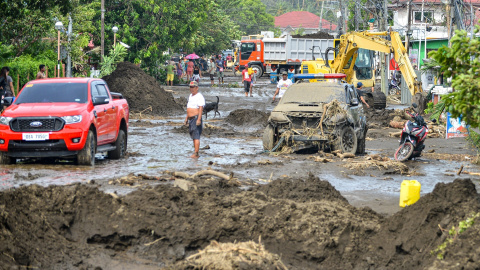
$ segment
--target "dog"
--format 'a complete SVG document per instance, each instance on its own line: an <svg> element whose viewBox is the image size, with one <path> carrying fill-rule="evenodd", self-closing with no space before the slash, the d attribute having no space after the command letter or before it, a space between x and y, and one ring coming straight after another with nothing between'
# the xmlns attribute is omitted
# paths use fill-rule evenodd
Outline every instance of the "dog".
<svg viewBox="0 0 480 270"><path fill-rule="evenodd" d="M205 115L205 119L207 119L207 116L208 112L212 111L213 109L214 113L214 118L218 112L219 116L220 116L220 112L218 110L219 98L220 97L216 96L217 100L217 102L212 102L206 103L203 109L203 114Z"/></svg>

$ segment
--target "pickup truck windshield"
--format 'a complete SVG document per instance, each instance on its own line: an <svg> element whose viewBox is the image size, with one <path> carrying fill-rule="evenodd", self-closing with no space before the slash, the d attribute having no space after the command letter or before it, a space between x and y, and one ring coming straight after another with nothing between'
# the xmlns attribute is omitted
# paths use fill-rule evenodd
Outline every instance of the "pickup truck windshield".
<svg viewBox="0 0 480 270"><path fill-rule="evenodd" d="M46 103L67 102L86 103L88 100L88 92L87 83L40 83L36 84L29 83L31 84L27 84L15 101L15 104L28 103Z"/></svg>

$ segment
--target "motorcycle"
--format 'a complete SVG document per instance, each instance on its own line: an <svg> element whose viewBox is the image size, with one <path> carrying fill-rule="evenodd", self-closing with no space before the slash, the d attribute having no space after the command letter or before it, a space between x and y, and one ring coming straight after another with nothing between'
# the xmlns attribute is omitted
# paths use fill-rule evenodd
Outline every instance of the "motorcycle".
<svg viewBox="0 0 480 270"><path fill-rule="evenodd" d="M422 151L425 147L424 143L428 133L427 125L422 116L421 116L415 111L415 113L405 112L413 118L413 122L409 120L405 124L400 137L400 145L395 154L395 160L399 161L403 161L411 159L420 156ZM417 104L413 102L412 107L415 109L417 108Z"/></svg>

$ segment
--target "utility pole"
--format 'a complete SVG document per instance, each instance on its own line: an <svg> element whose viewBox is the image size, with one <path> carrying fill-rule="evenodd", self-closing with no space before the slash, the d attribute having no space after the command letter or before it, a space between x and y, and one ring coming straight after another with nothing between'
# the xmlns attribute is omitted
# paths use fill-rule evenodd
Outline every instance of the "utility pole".
<svg viewBox="0 0 480 270"><path fill-rule="evenodd" d="M355 6L354 15L354 19L355 31L358 31L358 26L359 22L358 17L358 2L359 1L355 0Z"/></svg>
<svg viewBox="0 0 480 270"><path fill-rule="evenodd" d="M381 91L386 94L387 94L388 85L387 72L387 65L388 63L386 59L386 54L384 53L380 53L381 61ZM382 29L379 30L381 31L387 31L388 25L388 15L387 4L387 0L383 0L383 18L380 19L381 24L380 24Z"/></svg>
<svg viewBox="0 0 480 270"><path fill-rule="evenodd" d="M326 1L322 1L320 16L319 29L322 33L323 31L323 14L324 2Z"/></svg>
<svg viewBox="0 0 480 270"><path fill-rule="evenodd" d="M72 77L72 71L71 56L70 51L71 53L71 46L72 28L73 27L72 24L73 24L71 16L69 14L69 21L67 35L68 40L67 47L67 66L66 77Z"/></svg>
<svg viewBox="0 0 480 270"><path fill-rule="evenodd" d="M408 5L407 10L408 10L407 23L407 29L405 41L405 46L407 54L409 53L409 44L410 40L409 40L412 33L411 32L411 16L412 10L411 12L412 4L412 0L411 0L406 4Z"/></svg>
<svg viewBox="0 0 480 270"><path fill-rule="evenodd" d="M448 46L450 46L451 32L452 25L451 12L451 0L448 0L448 2L446 6L447 24L447 32L448 42Z"/></svg>
<svg viewBox="0 0 480 270"><path fill-rule="evenodd" d="M101 62L103 62L104 52L104 22L105 4L105 0L101 0Z"/></svg>

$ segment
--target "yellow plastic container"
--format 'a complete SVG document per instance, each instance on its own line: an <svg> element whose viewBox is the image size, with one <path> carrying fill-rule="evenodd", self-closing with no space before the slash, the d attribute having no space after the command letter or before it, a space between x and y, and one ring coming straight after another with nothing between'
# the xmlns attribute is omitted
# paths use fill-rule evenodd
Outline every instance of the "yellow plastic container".
<svg viewBox="0 0 480 270"><path fill-rule="evenodd" d="M419 200L420 196L421 185L418 181L414 180L404 180L401 185L400 197L400 201L399 203L400 207L404 207L413 204Z"/></svg>

